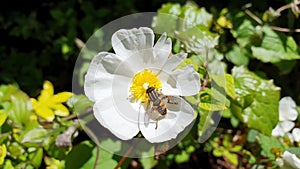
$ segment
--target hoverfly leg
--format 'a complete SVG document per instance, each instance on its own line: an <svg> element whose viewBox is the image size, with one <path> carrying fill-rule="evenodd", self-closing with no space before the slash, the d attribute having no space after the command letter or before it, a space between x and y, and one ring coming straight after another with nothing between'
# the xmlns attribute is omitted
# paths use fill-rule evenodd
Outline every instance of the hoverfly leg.
<svg viewBox="0 0 300 169"><path fill-rule="evenodd" d="M151 106L154 105L150 102L147 103L149 104L147 104L145 113L144 118L144 123L146 127L149 125L150 119L150 114L152 111L153 107Z"/></svg>
<svg viewBox="0 0 300 169"><path fill-rule="evenodd" d="M156 120L156 124L155 131L158 127L158 120Z"/></svg>

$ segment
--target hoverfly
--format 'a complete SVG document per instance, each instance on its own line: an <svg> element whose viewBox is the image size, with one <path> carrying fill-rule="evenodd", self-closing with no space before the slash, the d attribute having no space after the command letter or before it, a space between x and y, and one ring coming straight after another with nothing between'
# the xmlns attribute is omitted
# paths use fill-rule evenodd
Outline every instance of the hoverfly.
<svg viewBox="0 0 300 169"><path fill-rule="evenodd" d="M165 100L168 102L166 103L174 104L178 104L178 102L172 98L177 98L173 96L168 96L164 95L159 91L153 87L151 87L151 86L147 88L146 92L148 96L149 100L147 106L145 116L145 120L146 124L149 123L150 117L152 120L156 120L156 125L155 129L157 129L158 125L158 120L162 119L166 116L167 112L167 108Z"/></svg>

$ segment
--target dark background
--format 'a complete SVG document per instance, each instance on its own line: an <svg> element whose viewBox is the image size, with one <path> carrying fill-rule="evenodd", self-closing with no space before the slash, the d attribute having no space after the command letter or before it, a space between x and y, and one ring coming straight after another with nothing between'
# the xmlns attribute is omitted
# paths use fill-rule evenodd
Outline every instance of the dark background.
<svg viewBox="0 0 300 169"><path fill-rule="evenodd" d="M113 20L126 15L141 12L155 12L164 4L168 2L176 2L182 5L188 1L182 0L174 1L158 0L154 1L144 0L112 0L93 1L89 0L45 1L21 1L11 0L0 4L0 84L15 84L31 96L37 96L44 80L50 80L54 84L57 91L72 91L72 75L76 60L80 50L74 42L74 38L78 38L85 42L97 29ZM193 1L201 7L205 7L210 12L213 10L218 13L221 9L226 8L239 11L246 3L252 3L251 11L260 16L265 11L270 7L276 9L285 4L289 1L271 0L267 1L253 0L249 1L243 0L239 1L231 0L208 0L204 1ZM294 89L299 88L300 84L290 77L284 77L291 80L287 82L281 79L277 80L279 87L281 83L286 83ZM286 27L292 23L288 23L284 17L276 21L278 26L282 26ZM258 69L255 61L249 68ZM294 91L288 91L282 95L293 95ZM62 52L63 46L67 46L68 52ZM298 75L299 70L295 70L297 74L290 74L293 78ZM272 67L267 66L267 70L262 71L273 71ZM274 76L269 78L276 78L276 72ZM299 38L298 33L294 36Z"/></svg>

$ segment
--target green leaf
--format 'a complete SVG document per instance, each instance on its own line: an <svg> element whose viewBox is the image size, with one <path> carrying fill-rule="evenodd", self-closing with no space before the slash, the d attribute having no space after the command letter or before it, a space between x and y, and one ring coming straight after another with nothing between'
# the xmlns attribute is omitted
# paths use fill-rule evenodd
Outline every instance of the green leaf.
<svg viewBox="0 0 300 169"><path fill-rule="evenodd" d="M87 108L93 106L94 103L87 98L87 96L83 95L77 95L73 94L71 98L68 99L67 103L68 107L73 108L75 112L75 113L82 114L80 113L85 113L87 110Z"/></svg>
<svg viewBox="0 0 300 169"><path fill-rule="evenodd" d="M40 148L38 150L30 154L29 155L30 160L31 158L30 162L34 167L35 168L39 168L41 164L43 157L43 150L44 149Z"/></svg>
<svg viewBox="0 0 300 169"><path fill-rule="evenodd" d="M5 110L0 110L0 127L3 125L7 118L7 114L3 111Z"/></svg>
<svg viewBox="0 0 300 169"><path fill-rule="evenodd" d="M263 155L267 157L271 160L275 160L275 156L276 157L272 152L272 149L280 149L282 153L284 149L284 147L280 142L279 140L274 137L271 136L271 137L266 136L262 134L260 134L259 137L258 141L259 141L260 146L262 149L262 151Z"/></svg>
<svg viewBox="0 0 300 169"><path fill-rule="evenodd" d="M248 52L247 51L245 48L240 47L237 45L233 45L232 49L227 53L226 54L225 56L227 60L231 62L237 66L246 65L248 65L249 61L249 57L247 57Z"/></svg>
<svg viewBox="0 0 300 169"><path fill-rule="evenodd" d="M251 47L252 52L254 57L262 61L262 62L269 63L267 62L275 63L279 62L282 60L292 60L299 59L300 57L299 53L297 52L298 48L297 44L293 38L294 37L283 35L285 34L275 32L268 26L264 26L262 29L264 33L264 37L260 47L254 47L256 46Z"/></svg>
<svg viewBox="0 0 300 169"><path fill-rule="evenodd" d="M182 150L180 154L176 154L175 157L175 162L178 164L186 162L189 160L189 154L187 152L183 151Z"/></svg>
<svg viewBox="0 0 300 169"><path fill-rule="evenodd" d="M229 151L225 151L224 153L224 157L226 157L229 161L231 163L235 166L238 166L238 158L237 154L228 152Z"/></svg>
<svg viewBox="0 0 300 169"><path fill-rule="evenodd" d="M190 59L188 58L186 59L177 66L177 69L181 69L189 65L193 65L195 71L197 72L198 70L198 65Z"/></svg>
<svg viewBox="0 0 300 169"><path fill-rule="evenodd" d="M151 169L155 166L157 165L158 161L156 160L152 157L154 153L154 146L152 146L152 147L148 152L144 152L143 151L142 156L146 156L144 158L140 158L140 160L139 160L141 163L144 169Z"/></svg>
<svg viewBox="0 0 300 169"><path fill-rule="evenodd" d="M166 13L174 15L178 15L176 16L180 15L181 11L181 9L180 4L176 3L166 3L165 5L164 3L160 9L158 9L158 13Z"/></svg>
<svg viewBox="0 0 300 169"><path fill-rule="evenodd" d="M5 160L4 169L15 169L15 168L12 164L11 160L7 159L9 160Z"/></svg>
<svg viewBox="0 0 300 169"><path fill-rule="evenodd" d="M237 96L236 103L233 103L231 107L231 112L243 122L250 128L256 129L261 132L267 135L271 134L272 130L276 125L278 121L278 108L280 93L280 88L275 86L272 80L265 80L256 75L245 68L246 67L233 67L232 73L235 83L235 88ZM248 101L250 97L250 102Z"/></svg>
<svg viewBox="0 0 300 169"><path fill-rule="evenodd" d="M213 48L218 44L218 40L219 36L218 35L211 32L210 32L209 28L202 25L196 25L196 26L181 30L181 29L176 32L176 37L181 41L182 41L185 46L185 48L187 51L188 52L193 52L197 54L205 54L206 51Z"/></svg>
<svg viewBox="0 0 300 169"><path fill-rule="evenodd" d="M19 159L22 155L25 155L25 158L27 154L22 146L15 142L14 142L12 143L8 146L8 152L10 152L10 156L15 159Z"/></svg>
<svg viewBox="0 0 300 169"><path fill-rule="evenodd" d="M216 89L214 88L211 89L207 88L203 91L201 91L200 97L201 101L199 105L199 108L203 110L212 111L226 110L230 105L230 101L226 98L227 97Z"/></svg>
<svg viewBox="0 0 300 169"><path fill-rule="evenodd" d="M227 109L222 112L222 117L225 118L231 118L232 114L230 111L230 109Z"/></svg>
<svg viewBox="0 0 300 169"><path fill-rule="evenodd" d="M1 86L0 89L0 104L5 104L3 112L4 111L5 111L9 118L13 121L16 126L16 127L23 128L23 126L30 125L30 118L32 114L31 111L31 103L28 96L25 93L11 85L7 85L9 86Z"/></svg>
<svg viewBox="0 0 300 169"><path fill-rule="evenodd" d="M93 168L95 161L94 153L93 152L95 148L95 145L90 141L84 141L73 147L69 154L66 158L66 169L83 168Z"/></svg>
<svg viewBox="0 0 300 169"><path fill-rule="evenodd" d="M238 119L233 116L230 118L230 121L231 125L235 128L237 128L240 122Z"/></svg>
<svg viewBox="0 0 300 169"><path fill-rule="evenodd" d="M199 115L198 117L200 118L197 126L198 130L198 142L203 143L201 142L206 141L211 134L213 134L214 128L216 124L216 120L217 122L221 117L220 111L215 111L199 110Z"/></svg>
<svg viewBox="0 0 300 169"><path fill-rule="evenodd" d="M189 3L186 4L186 5L182 7L182 11L180 16L183 20L184 26L183 30L193 27L197 25L202 25L208 28L210 28L211 25L213 21L213 16L204 9L206 8L198 8L195 4Z"/></svg>
<svg viewBox="0 0 300 169"><path fill-rule="evenodd" d="M217 75L211 74L210 76L215 83L220 87L224 88L227 95L231 97L233 99L235 99L236 95L234 87L234 81L233 77L229 74Z"/></svg>
<svg viewBox="0 0 300 169"><path fill-rule="evenodd" d="M31 130L30 130L26 133L25 134L23 137L21 142L26 145L31 146L35 145L35 144L39 145L45 142L45 138L46 138L48 133L46 129L42 128L36 128Z"/></svg>
<svg viewBox="0 0 300 169"><path fill-rule="evenodd" d="M285 150L288 151L291 153L297 155L295 156L300 156L300 147L290 147Z"/></svg>
<svg viewBox="0 0 300 169"><path fill-rule="evenodd" d="M201 110L212 111L216 111L225 110L229 108L227 107L223 104L217 103L218 104L206 103L201 102L199 105L199 109Z"/></svg>
<svg viewBox="0 0 300 169"><path fill-rule="evenodd" d="M254 27L250 21L246 19L245 19L241 25L236 29L231 30L232 35L236 38L238 43L241 48L245 47L249 44L251 44L251 38L249 37L252 37L256 35L256 31Z"/></svg>
<svg viewBox="0 0 300 169"><path fill-rule="evenodd" d="M97 147L91 142L93 141L84 141L73 147L69 154L66 158L66 169L83 168L83 169L88 168L93 168L95 165L96 160L97 156ZM114 155L102 149L100 151L100 157L98 161L97 169L108 168L112 168L116 166L118 162L111 158L114 157L112 156Z"/></svg>
<svg viewBox="0 0 300 169"><path fill-rule="evenodd" d="M229 150L231 151L229 152L237 152L241 151L243 147L241 145L237 145L235 146Z"/></svg>
<svg viewBox="0 0 300 169"><path fill-rule="evenodd" d="M258 136L259 132L257 130L251 129L250 129L247 136L247 141L251 143L254 143L256 140Z"/></svg>
<svg viewBox="0 0 300 169"><path fill-rule="evenodd" d="M212 154L216 157L222 157L223 156L225 151L228 151L223 148L225 147L218 147L214 149L213 150Z"/></svg>
<svg viewBox="0 0 300 169"><path fill-rule="evenodd" d="M168 3L166 4L165 4L158 10L158 14L157 17L154 17L152 25L156 33L161 33L167 32L168 34L168 36L173 36L174 32L177 28L177 24L178 16L179 14L180 16L181 10L180 4L176 4Z"/></svg>
<svg viewBox="0 0 300 169"><path fill-rule="evenodd" d="M110 150L112 152L117 152L121 150L121 142L119 141L114 141L111 139L108 139L101 141L100 145L101 147L105 147L105 148Z"/></svg>

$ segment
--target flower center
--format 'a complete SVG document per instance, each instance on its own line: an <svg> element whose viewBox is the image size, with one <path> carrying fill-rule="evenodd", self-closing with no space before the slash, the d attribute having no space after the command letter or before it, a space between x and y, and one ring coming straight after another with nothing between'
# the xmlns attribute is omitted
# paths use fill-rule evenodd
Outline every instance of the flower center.
<svg viewBox="0 0 300 169"><path fill-rule="evenodd" d="M148 100L148 96L146 92L146 91L149 87L153 87L157 89L160 89L162 86L160 81L156 74L152 73L152 71L147 69L145 69L145 70L136 74L135 75L133 78L131 87L129 91L131 92L133 97L134 101L147 102Z"/></svg>

